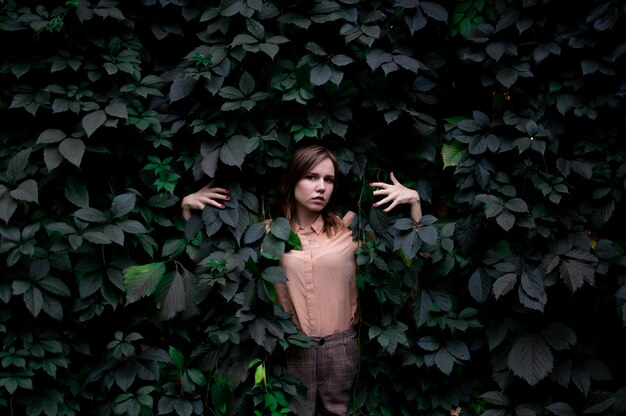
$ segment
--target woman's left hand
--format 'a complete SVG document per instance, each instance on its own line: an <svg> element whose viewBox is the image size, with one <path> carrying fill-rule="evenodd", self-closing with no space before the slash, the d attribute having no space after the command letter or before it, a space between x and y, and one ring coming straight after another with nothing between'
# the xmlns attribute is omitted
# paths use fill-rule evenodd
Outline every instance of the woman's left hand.
<svg viewBox="0 0 626 416"><path fill-rule="evenodd" d="M399 182L395 177L392 171L390 175L392 183L378 182L369 183L369 185L380 189L373 191L373 196L384 196L384 198L373 204L374 207L378 207L385 204L390 204L382 212L388 212L395 208L397 205L404 204L411 204L411 216L414 221L418 222L422 215L420 197L417 191L406 187Z"/></svg>

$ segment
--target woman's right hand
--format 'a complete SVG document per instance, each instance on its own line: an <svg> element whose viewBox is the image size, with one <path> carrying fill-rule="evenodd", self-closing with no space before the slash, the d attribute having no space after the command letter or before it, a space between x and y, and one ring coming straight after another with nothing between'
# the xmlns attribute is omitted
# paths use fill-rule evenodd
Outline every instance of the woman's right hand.
<svg viewBox="0 0 626 416"><path fill-rule="evenodd" d="M207 204L222 209L226 206L219 201L226 201L230 200L230 196L228 196L229 190L224 188L217 187L213 187L214 180L196 192L186 195L182 200L181 206L182 212L182 216L188 221L191 216L191 211L195 209L198 210L202 210Z"/></svg>

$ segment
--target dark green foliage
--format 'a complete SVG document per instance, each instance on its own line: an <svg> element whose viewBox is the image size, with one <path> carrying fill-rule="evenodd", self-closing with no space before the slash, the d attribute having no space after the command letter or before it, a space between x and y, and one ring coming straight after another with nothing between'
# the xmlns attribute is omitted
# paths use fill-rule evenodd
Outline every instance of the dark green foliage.
<svg viewBox="0 0 626 416"><path fill-rule="evenodd" d="M300 247L286 220L276 216L276 185L295 143L316 140L336 151L343 175L338 192L339 211L356 210L355 235L365 240L357 255L361 318L361 364L353 402L354 414L383 415L447 414L459 405L464 415L612 415L626 412L624 203L626 180L626 108L625 5L610 1L354 1L293 2L249 0L42 1L0 0L0 340L0 413L38 415L193 415L256 415L305 414L301 385L282 371L279 360L285 349L307 347L308 340L275 303L274 284L286 278L279 266L280 254ZM374 208L369 182L387 179L390 171L421 194L425 216L416 227L401 208L388 215ZM180 197L208 183L210 177L231 192L225 209L205 208L186 223L179 214Z"/></svg>

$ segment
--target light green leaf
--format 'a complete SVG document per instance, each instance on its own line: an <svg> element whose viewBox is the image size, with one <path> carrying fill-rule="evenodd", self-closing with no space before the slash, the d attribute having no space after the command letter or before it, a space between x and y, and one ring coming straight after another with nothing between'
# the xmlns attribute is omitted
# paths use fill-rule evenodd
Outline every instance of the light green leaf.
<svg viewBox="0 0 626 416"><path fill-rule="evenodd" d="M124 280L127 296L127 303L132 303L146 296L153 294L159 282L164 276L166 271L165 262L156 262L148 264L133 266L125 270L124 275Z"/></svg>

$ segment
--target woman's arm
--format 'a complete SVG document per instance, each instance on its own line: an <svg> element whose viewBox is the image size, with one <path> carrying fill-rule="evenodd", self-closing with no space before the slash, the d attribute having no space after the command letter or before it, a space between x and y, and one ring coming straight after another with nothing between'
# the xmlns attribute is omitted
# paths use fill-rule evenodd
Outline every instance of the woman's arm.
<svg viewBox="0 0 626 416"><path fill-rule="evenodd" d="M420 197L417 191L406 187L397 180L392 171L390 175L392 183L390 184L383 182L374 182L369 184L369 185L380 189L373 191L373 196L384 196L384 198L372 205L376 207L389 203L389 205L382 211L389 212L398 205L403 204L410 204L410 215L412 220L417 223L422 218L422 213Z"/></svg>
<svg viewBox="0 0 626 416"><path fill-rule="evenodd" d="M213 187L213 180L210 183L196 192L186 195L181 201L182 216L187 220L192 216L191 211L195 209L202 210L207 205L211 205L223 209L225 206L217 200L223 200L227 201L231 198L227 195L230 190L218 187Z"/></svg>

